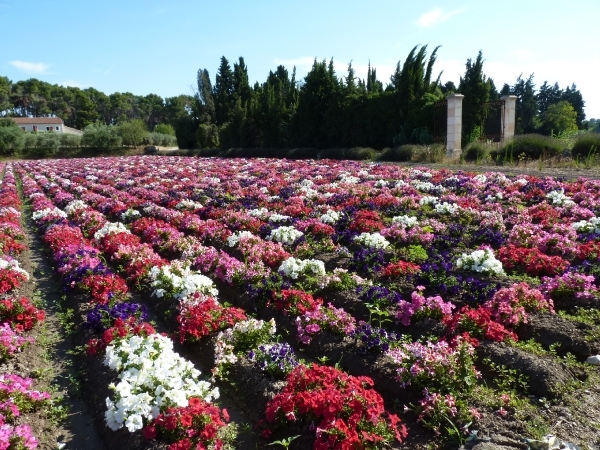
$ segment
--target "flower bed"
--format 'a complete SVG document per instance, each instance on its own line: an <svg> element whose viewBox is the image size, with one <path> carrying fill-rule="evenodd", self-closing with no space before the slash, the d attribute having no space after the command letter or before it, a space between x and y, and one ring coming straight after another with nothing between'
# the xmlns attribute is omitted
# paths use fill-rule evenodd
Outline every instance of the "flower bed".
<svg viewBox="0 0 600 450"><path fill-rule="evenodd" d="M319 426L321 402L311 410L295 405L315 423L315 449L347 442L367 447L380 439L398 441L403 433L390 432L391 393L416 413L417 421L440 433L452 434L444 425L476 426L485 405L473 403L473 388L480 385L479 369L487 376L503 363L491 349L516 346L530 317L555 312L573 315L581 307L598 308L599 245L595 214L600 210L600 182L580 180L573 182L527 176L512 177L491 173L483 175L333 161L294 162L233 160L226 167L211 159L143 158L25 162L19 165L37 223L45 232L67 287L91 296L101 306L127 299L127 285L116 280L128 278L130 287L152 297L153 306L162 312L176 311L167 324L183 343L216 341L216 376L226 372L226 365L249 360L260 373L262 367L278 367L272 350L303 352L326 366L285 363L277 374L295 392L296 375L337 363L351 373L338 377L370 375L389 401L367 428L363 420L339 416L346 429ZM148 425L159 416L146 412L126 426L134 430L149 425L149 435L163 436L165 423L178 430L181 424L169 418L186 406L173 404L158 423ZM277 331L240 345L236 333L249 327L248 316L254 312L266 322L277 316ZM500 342L497 348L486 342L491 361L477 360L478 345L480 340ZM538 352L551 352L555 343L540 340ZM353 361L325 359L343 353Z"/></svg>

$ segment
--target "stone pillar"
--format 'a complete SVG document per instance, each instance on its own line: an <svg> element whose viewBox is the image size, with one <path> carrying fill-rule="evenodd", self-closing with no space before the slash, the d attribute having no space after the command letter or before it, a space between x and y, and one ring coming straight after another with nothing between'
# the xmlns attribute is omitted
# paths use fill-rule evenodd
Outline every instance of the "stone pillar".
<svg viewBox="0 0 600 450"><path fill-rule="evenodd" d="M447 133L446 156L449 158L455 159L460 157L462 151L461 146L462 124L462 102L465 95L459 94L451 94L447 96Z"/></svg>
<svg viewBox="0 0 600 450"><path fill-rule="evenodd" d="M517 96L513 95L507 95L500 97L504 102L504 107L502 113L502 143L510 139L514 136L515 132L516 116L516 104Z"/></svg>

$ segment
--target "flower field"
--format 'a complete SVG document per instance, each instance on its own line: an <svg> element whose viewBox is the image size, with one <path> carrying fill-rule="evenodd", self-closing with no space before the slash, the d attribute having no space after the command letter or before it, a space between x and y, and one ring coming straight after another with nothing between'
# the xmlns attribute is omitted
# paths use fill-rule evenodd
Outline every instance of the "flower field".
<svg viewBox="0 0 600 450"><path fill-rule="evenodd" d="M476 444L499 434L522 445L519 439L541 440L548 433L590 449L600 441L600 414L587 408L600 400L598 365L593 365L600 350L600 181L481 174L343 161L230 160L169 157L134 157L15 162L2 166L3 183L13 200L0 202L0 357L8 358L28 341L26 333L44 314L10 295L27 277L12 256L20 251L20 194L30 210L30 219L47 250L58 281L77 311L75 336L87 351L80 358L88 372L89 388L100 393L89 398L108 446L126 442L129 448L211 449L280 447L326 449L430 448ZM573 417L580 409L587 421L573 428L559 418L565 407ZM18 433L4 412L0 393L0 419ZM17 303L26 312L9 315Z"/></svg>

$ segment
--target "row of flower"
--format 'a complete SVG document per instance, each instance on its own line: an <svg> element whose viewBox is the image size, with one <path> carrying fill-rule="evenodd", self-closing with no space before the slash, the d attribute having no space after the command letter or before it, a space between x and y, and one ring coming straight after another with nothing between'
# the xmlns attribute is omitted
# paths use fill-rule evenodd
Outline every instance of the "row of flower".
<svg viewBox="0 0 600 450"><path fill-rule="evenodd" d="M0 186L0 364L4 364L10 359L17 357L24 347L35 342L34 338L27 333L37 324L45 319L44 311L36 308L26 297L15 295L19 288L29 280L29 274L21 268L16 257L27 248L22 242L25 236L21 224L21 205L11 165L0 165L0 174L4 175ZM50 396L47 392L40 392L32 388L33 379L9 373L4 371L0 376L0 449L37 448L38 441L28 424L18 422L23 414L39 410L47 407Z"/></svg>
<svg viewBox="0 0 600 450"><path fill-rule="evenodd" d="M93 236L99 248L139 285L152 286L155 296L180 300L181 310L188 314L186 322L180 314L180 322L185 323L179 333L183 340L187 334L184 330L193 330L203 335L202 330L221 329L238 321L243 320L217 337L216 364L215 375L222 366L233 363L240 352L244 353L253 349L263 356L262 361L263 369L272 372L266 366L273 368L281 365L283 361L290 359L296 363L284 364L286 370L280 369L281 377L289 374L290 380L294 377L287 369L306 370L314 376L326 370L335 371L320 382L324 398L333 390L346 391L345 382L333 386L328 380L336 379L349 380L356 384L365 386L352 397L340 394L340 398L344 400L334 412L340 419L331 427L330 415L325 415L318 434L319 440L315 446L343 440L347 443L367 441L378 438L386 440L401 439L405 432L398 425L398 417L384 411L382 398L369 389L365 390L370 382L350 377L336 370L314 366L310 368L299 364L291 355L291 347L278 345L265 338L273 333L252 332L265 326L264 322L251 319L246 321L242 311L220 306L216 299L217 292L209 278L190 271L183 260L167 264L146 244L141 244L138 238L120 224L107 222L101 213L89 209L83 201L66 197L57 186L51 186L44 177L37 176L38 183L45 187L57 204L68 201L64 209L69 218L79 224L87 235ZM61 225L55 221L66 214L48 204L35 206L34 220L53 224L51 230L57 230ZM348 417L350 428L343 422L347 404L353 404L354 418ZM90 348L92 353L105 346L105 340L93 342ZM189 239L189 251L207 249ZM131 271L132 255L136 255L135 263L143 265ZM204 311L209 321L205 323L195 312ZM146 429L152 436L154 427L151 423ZM317 413L322 407L322 403L314 403ZM198 324L198 328L192 327L190 318ZM378 402L368 408L374 397ZM266 416L272 423L276 416ZM336 312L334 308L327 308L328 313ZM31 198L38 203L37 195ZM135 222L130 228L136 229ZM86 224L94 224L86 229ZM72 267L66 272L74 272ZM90 322L98 320L90 317ZM270 361L267 365L264 357ZM123 255L128 251L129 257Z"/></svg>
<svg viewBox="0 0 600 450"><path fill-rule="evenodd" d="M146 306L131 302L126 281L102 261L103 255L96 245L101 239L101 228L107 224L106 220L88 227L75 225L67 219L67 214L52 203L34 181L21 173L24 193L31 201L34 219L54 257L57 272L62 278L66 289L81 296L81 300L95 306L89 312L85 326L101 333L101 337L90 341L88 353L103 355L103 364L116 372L119 382L110 386L114 394L106 400L105 422L113 431L125 427L132 432L145 428L145 435L172 443L172 448L190 448L192 443L201 448L230 448L228 442L234 437L229 431L227 412L212 404L212 400L219 397L218 389L199 378L200 373L191 362L178 355L173 349L173 342L167 336L157 333L152 325L147 322ZM131 253L126 258L130 263L128 269L135 264L135 254ZM76 212L72 207L70 213Z"/></svg>
<svg viewBox="0 0 600 450"><path fill-rule="evenodd" d="M179 339L197 340L217 331L217 374L223 364L233 364L239 353L272 370L296 370L288 347L275 346L272 338L234 338L236 327L247 331L254 327L244 320L243 312L220 304L211 281L196 270L221 282L239 287L256 302L268 303L296 317L297 339L303 345L324 331L353 336L361 350L380 352L397 366L399 383L426 388L420 403L420 420L432 422L439 413L478 416L456 398L469 391L478 375L472 364L477 339L516 339L513 329L533 313L597 302L598 245L597 212L599 184L593 181L564 182L530 177L510 178L496 174L479 175L376 166L364 167L353 163L237 161L226 167L208 160L170 159L168 166L158 158L24 163L45 190L90 237L99 232L98 247L140 288L178 306ZM379 328L357 320L339 307L324 304L317 296L354 288L373 313L383 311ZM410 342L391 332L427 318L444 322L445 333L437 342ZM335 257L336 267L325 270L326 264L314 256L324 254ZM518 275L531 274L531 284L511 281L505 274ZM289 420L296 418L281 406ZM453 382L456 372L464 375ZM114 222L107 225L106 213ZM385 322L392 317L398 325Z"/></svg>

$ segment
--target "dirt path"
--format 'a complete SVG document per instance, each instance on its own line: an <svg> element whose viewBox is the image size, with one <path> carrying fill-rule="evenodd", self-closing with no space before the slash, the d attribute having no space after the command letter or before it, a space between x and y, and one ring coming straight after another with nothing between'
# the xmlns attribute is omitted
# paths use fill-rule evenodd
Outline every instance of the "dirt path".
<svg viewBox="0 0 600 450"><path fill-rule="evenodd" d="M33 330L33 335L36 339L36 344L27 347L15 364L15 369L24 375L38 378L39 384L38 388L53 393L53 398L64 398L55 408L54 417L43 415L28 422L40 440L40 448L54 450L64 444L63 449L105 450L106 447L97 432L95 421L82 399L87 394L79 379L79 368L74 362L73 356L74 344L68 329L65 328L64 312L61 307L62 293L60 285L53 277L52 267L44 252L43 242L37 235L29 218L30 215L26 205L22 210L23 228L26 234L25 244L29 247L18 258L22 267L30 274L30 281L24 285L19 294L35 300L46 312L46 319L43 325Z"/></svg>

